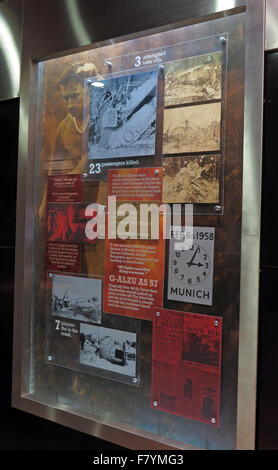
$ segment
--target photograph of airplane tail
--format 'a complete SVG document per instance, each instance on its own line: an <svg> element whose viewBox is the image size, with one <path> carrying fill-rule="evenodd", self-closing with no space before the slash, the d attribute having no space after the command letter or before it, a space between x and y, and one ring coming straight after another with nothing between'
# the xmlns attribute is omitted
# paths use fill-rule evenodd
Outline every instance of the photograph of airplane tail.
<svg viewBox="0 0 278 470"><path fill-rule="evenodd" d="M84 324L80 324L80 363L93 367L135 377L136 373L136 334L134 333L96 326Z"/></svg>

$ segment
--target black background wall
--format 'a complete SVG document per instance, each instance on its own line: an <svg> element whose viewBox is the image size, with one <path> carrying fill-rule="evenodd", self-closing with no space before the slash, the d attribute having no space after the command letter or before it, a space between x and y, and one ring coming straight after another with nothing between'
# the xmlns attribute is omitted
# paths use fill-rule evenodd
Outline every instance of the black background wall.
<svg viewBox="0 0 278 470"><path fill-rule="evenodd" d="M19 100L15 99L0 103L0 121L2 152L2 163L0 166L0 211L1 215L0 236L0 283L1 317L2 332L0 344L0 355L1 369L3 372L0 390L0 410L2 418L0 421L0 448L9 448L12 444L12 415L10 407L12 360L13 292L14 260L15 248L15 220L16 198L17 153L18 118Z"/></svg>
<svg viewBox="0 0 278 470"><path fill-rule="evenodd" d="M278 390L278 299L277 295L278 281L278 219L276 210L278 206L278 159L277 152L278 130L277 116L278 102L278 52L266 54L265 71L265 94L264 127L263 167L262 220L261 257L260 315L259 338L258 398L257 433L257 448L262 449L278 449L278 434L277 430L278 414L278 402L277 398Z"/></svg>

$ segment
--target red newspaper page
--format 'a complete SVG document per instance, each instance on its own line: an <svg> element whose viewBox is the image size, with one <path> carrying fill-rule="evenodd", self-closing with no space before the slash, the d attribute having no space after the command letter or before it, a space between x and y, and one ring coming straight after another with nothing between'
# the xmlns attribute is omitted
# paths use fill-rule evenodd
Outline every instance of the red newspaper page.
<svg viewBox="0 0 278 470"><path fill-rule="evenodd" d="M220 426L220 400L221 366L222 328L222 318L218 317L186 313L162 309L153 310L153 347L152 380L152 407L170 413L215 426Z"/></svg>

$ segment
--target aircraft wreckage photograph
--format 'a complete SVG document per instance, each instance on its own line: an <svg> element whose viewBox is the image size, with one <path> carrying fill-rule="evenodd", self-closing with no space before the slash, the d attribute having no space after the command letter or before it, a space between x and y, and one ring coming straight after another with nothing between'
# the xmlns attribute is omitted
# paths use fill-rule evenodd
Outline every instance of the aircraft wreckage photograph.
<svg viewBox="0 0 278 470"><path fill-rule="evenodd" d="M101 158L118 158L130 156L140 156L153 155L155 151L156 117L157 95L157 72L153 71L112 78L100 81L92 81L90 93L90 114L88 148L88 159ZM98 86L94 86L97 82Z"/></svg>

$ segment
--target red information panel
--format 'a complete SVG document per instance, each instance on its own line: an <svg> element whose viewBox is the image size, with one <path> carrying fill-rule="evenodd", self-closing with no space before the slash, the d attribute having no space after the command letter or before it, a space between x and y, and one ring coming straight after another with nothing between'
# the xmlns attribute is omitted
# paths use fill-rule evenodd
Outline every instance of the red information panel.
<svg viewBox="0 0 278 470"><path fill-rule="evenodd" d="M120 238L106 239L106 250L104 296L104 312L123 315L143 319L152 320L151 307L163 304L163 288L165 241L163 237L163 220L161 214L157 220L159 239L140 240L140 227L135 232L135 239L128 239L124 240ZM108 170L108 195L117 197L117 210L121 203L133 203L138 213L140 212L140 202L156 201L159 207L161 198L162 168L139 168L141 169Z"/></svg>
<svg viewBox="0 0 278 470"><path fill-rule="evenodd" d="M162 236L161 239L157 241L139 242L135 240L106 240L106 260L104 290L104 311L108 313L124 315L148 320L152 320L151 308L155 305L162 305L163 301L163 290L164 268L163 264L164 256L164 240Z"/></svg>
<svg viewBox="0 0 278 470"><path fill-rule="evenodd" d="M170 413L215 426L219 426L220 402L221 368L222 326L222 318L161 309L153 310L153 354L152 377L152 407Z"/></svg>
<svg viewBox="0 0 278 470"><path fill-rule="evenodd" d="M108 194L115 196L120 200L129 201L161 201L162 193L162 168L139 168L135 169L124 169L108 170Z"/></svg>
<svg viewBox="0 0 278 470"><path fill-rule="evenodd" d="M86 216L86 210L89 205L88 203L76 204L61 204L50 203L48 206L47 229L48 241L72 243L96 243L96 238L92 232L92 230L97 232L97 225L89 223L92 219L96 218L97 212L95 211L89 211L90 215Z"/></svg>
<svg viewBox="0 0 278 470"><path fill-rule="evenodd" d="M48 242L46 249L46 270L56 272L58 271L74 273L81 273L81 266L80 245L74 244L70 244L58 243Z"/></svg>
<svg viewBox="0 0 278 470"><path fill-rule="evenodd" d="M68 175L53 175L48 177L48 185L47 198L48 202L63 202L67 203L72 202L82 202L82 178L80 174L70 174Z"/></svg>

